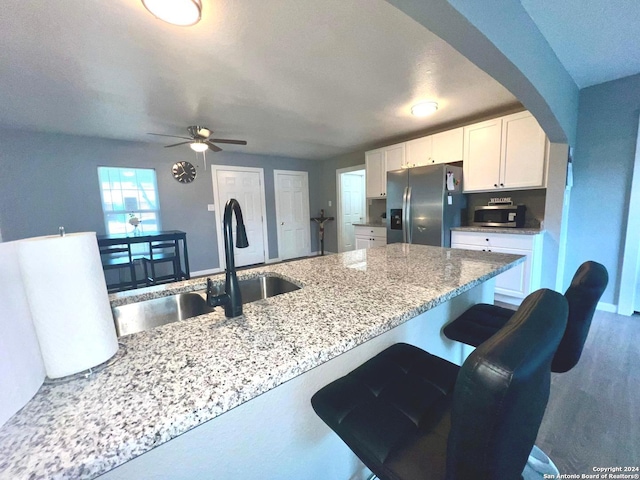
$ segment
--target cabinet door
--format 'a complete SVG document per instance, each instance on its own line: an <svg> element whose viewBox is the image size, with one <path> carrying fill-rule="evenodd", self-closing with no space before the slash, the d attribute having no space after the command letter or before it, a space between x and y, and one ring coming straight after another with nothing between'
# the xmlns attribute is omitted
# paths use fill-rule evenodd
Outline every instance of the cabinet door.
<svg viewBox="0 0 640 480"><path fill-rule="evenodd" d="M432 136L428 136L406 142L406 151L407 167L413 167L431 164L432 146Z"/></svg>
<svg viewBox="0 0 640 480"><path fill-rule="evenodd" d="M389 171L398 170L402 168L405 164L405 143L398 144L384 148L385 160L385 171ZM386 176L385 178L385 185L384 190L386 194Z"/></svg>
<svg viewBox="0 0 640 480"><path fill-rule="evenodd" d="M380 237L376 236L371 238L371 247L377 247L379 246L386 245L386 238L384 237Z"/></svg>
<svg viewBox="0 0 640 480"><path fill-rule="evenodd" d="M364 237L356 236L355 239L355 249L363 249L370 248L372 245L371 237Z"/></svg>
<svg viewBox="0 0 640 480"><path fill-rule="evenodd" d="M532 252L529 250L523 250L512 248L492 247L487 251L527 256L526 260L506 271L496 277L496 285L495 289L496 293L502 294L511 297L522 299L530 293L531 263Z"/></svg>
<svg viewBox="0 0 640 480"><path fill-rule="evenodd" d="M382 149L368 152L365 153L366 175L366 194L368 198L384 198L385 191L381 190L384 183L386 191L386 174L384 158L384 153Z"/></svg>
<svg viewBox="0 0 640 480"><path fill-rule="evenodd" d="M464 144L463 127L432 135L432 146L431 163L435 164L444 163L449 163L463 160L463 142Z"/></svg>
<svg viewBox="0 0 640 480"><path fill-rule="evenodd" d="M545 145L546 137L544 132L534 117L527 111L503 117L502 137L501 187L510 189L522 188L545 187Z"/></svg>
<svg viewBox="0 0 640 480"><path fill-rule="evenodd" d="M464 192L494 190L499 188L499 180L501 153L501 117L465 127L464 126L463 185Z"/></svg>

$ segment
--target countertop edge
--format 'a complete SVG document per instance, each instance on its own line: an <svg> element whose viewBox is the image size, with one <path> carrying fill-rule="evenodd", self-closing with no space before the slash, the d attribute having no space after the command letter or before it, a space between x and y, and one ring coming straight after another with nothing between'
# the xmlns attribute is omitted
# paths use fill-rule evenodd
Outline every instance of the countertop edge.
<svg viewBox="0 0 640 480"><path fill-rule="evenodd" d="M464 226L459 227L455 227L451 228L451 231L469 232L486 233L491 233L523 235L535 235L546 232L545 230L540 228L526 228L488 227Z"/></svg>

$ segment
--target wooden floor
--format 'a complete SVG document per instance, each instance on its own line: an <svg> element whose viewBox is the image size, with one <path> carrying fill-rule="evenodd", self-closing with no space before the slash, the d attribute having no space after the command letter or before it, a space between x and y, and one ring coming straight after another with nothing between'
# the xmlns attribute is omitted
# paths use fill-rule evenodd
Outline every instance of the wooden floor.
<svg viewBox="0 0 640 480"><path fill-rule="evenodd" d="M597 311L580 362L573 370L563 374L552 374L551 395L536 444L554 461L562 474L594 474L593 467L611 467L640 466L640 318L639 314L629 317Z"/></svg>

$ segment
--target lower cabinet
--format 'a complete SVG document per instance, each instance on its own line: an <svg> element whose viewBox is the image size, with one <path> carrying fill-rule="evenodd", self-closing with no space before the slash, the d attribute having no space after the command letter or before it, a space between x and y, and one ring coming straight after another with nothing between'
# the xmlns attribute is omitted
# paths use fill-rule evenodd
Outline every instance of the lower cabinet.
<svg viewBox="0 0 640 480"><path fill-rule="evenodd" d="M355 249L364 249L384 245L386 245L386 227L354 226L355 234Z"/></svg>
<svg viewBox="0 0 640 480"><path fill-rule="evenodd" d="M487 233L456 231L451 231L451 248L514 254L526 256L526 260L496 277L495 299L504 302L517 305L530 293L540 288L543 233L530 234Z"/></svg>

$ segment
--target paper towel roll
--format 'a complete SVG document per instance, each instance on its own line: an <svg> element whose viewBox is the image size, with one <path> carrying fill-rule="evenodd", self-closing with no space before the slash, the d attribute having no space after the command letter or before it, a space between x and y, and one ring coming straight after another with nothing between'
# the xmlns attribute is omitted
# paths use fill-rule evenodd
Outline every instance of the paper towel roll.
<svg viewBox="0 0 640 480"><path fill-rule="evenodd" d="M85 232L56 236L38 237L19 241L18 250L24 284L47 375L51 379L73 374L96 366L112 357L118 350L117 336L112 315L95 232Z"/></svg>
<svg viewBox="0 0 640 480"><path fill-rule="evenodd" d="M18 242L0 243L0 393L0 427L33 397L42 384L45 377L45 370L22 279L18 258Z"/></svg>

